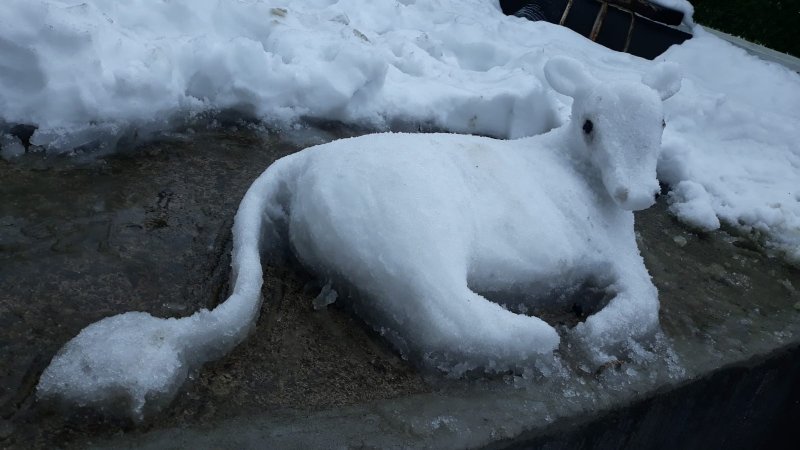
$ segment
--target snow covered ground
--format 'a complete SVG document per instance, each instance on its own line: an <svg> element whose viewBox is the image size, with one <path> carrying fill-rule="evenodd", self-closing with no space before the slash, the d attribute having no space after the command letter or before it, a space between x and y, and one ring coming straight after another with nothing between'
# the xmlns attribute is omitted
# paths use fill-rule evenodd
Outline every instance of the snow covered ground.
<svg viewBox="0 0 800 450"><path fill-rule="evenodd" d="M203 111L231 109L282 127L304 117L335 119L385 130L399 123L422 123L459 133L473 133L512 138L541 133L561 123L568 113L569 99L553 93L543 82L542 65L553 55L570 55L583 61L602 79L636 80L652 63L598 46L563 28L501 15L494 0L411 0L364 2L352 0L210 0L136 1L92 0L81 3L55 0L6 0L0 12L0 131L20 122L39 126L31 142L51 153L67 152L79 146L112 146L120 136L170 129ZM673 187L673 212L682 220L701 229L716 228L719 222L758 236L796 263L800 257L800 76L777 65L762 61L698 28L694 39L667 52L662 59L681 63L686 78L683 90L666 104L668 121L659 176ZM17 141L4 135L2 155L10 159L21 152ZM661 2L691 10L684 0L665 0Z"/></svg>

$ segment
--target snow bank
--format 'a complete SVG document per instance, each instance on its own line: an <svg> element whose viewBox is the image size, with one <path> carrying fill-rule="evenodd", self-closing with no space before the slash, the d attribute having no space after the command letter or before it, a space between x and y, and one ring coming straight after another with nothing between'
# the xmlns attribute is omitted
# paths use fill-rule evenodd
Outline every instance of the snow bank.
<svg viewBox="0 0 800 450"><path fill-rule="evenodd" d="M202 0L161 2L100 0L84 2L7 0L0 11L0 113L6 122L39 125L32 142L56 153L103 139L113 145L113 137L134 128L153 129L171 127L175 119L210 109L235 109L247 115L280 122L307 116L362 122L381 128L396 120L422 121L456 131L512 136L543 132L553 124L536 118L542 96L538 82L519 67L502 68L514 54L485 39L502 25L497 5L487 1L468 5L453 1L362 2L353 0L237 1ZM518 113L530 120L513 124Z"/></svg>
<svg viewBox="0 0 800 450"><path fill-rule="evenodd" d="M800 76L782 66L760 60L741 49L711 36L699 28L695 38L680 46L671 48L663 57L667 60L677 62L684 68L685 78L681 92L667 103L667 127L664 137L664 153L659 168L660 180L678 188L671 198L673 211L683 220L694 226L707 229L719 227L719 221L759 238L794 262L800 265L800 105ZM686 214L689 208L697 213Z"/></svg>

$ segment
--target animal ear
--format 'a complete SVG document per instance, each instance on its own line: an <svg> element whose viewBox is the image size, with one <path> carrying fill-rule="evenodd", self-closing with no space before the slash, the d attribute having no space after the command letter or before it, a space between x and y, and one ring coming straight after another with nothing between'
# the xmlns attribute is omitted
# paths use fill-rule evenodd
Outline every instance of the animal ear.
<svg viewBox="0 0 800 450"><path fill-rule="evenodd" d="M577 60L567 57L560 56L549 59L544 68L546 79L553 89L560 93L574 98L578 91L593 85L598 82L594 77L590 75L584 65Z"/></svg>
<svg viewBox="0 0 800 450"><path fill-rule="evenodd" d="M658 92L662 100L666 100L671 97L680 90L682 77L679 65L673 62L661 62L647 72L642 77L642 82Z"/></svg>

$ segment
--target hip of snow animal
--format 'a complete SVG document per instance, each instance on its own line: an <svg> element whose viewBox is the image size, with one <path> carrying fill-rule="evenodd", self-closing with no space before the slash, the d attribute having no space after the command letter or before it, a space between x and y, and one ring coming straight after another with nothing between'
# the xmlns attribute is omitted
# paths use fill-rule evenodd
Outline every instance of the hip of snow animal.
<svg viewBox="0 0 800 450"><path fill-rule="evenodd" d="M676 65L659 64L639 82L599 83L575 60L559 57L547 62L544 75L554 90L573 98L571 121L544 135L509 141L450 134L381 134L345 139L307 149L275 162L252 184L242 201L233 226L232 294L222 305L181 319L159 319L144 313L129 313L107 318L85 328L56 355L38 383L38 397L105 408L121 405L135 419L170 402L189 371L235 347L253 326L260 310L262 279L260 251L284 243L317 275L358 291L358 312L403 352L433 366L458 372L469 369L502 370L520 365L539 354L549 354L560 344L557 330L539 318L512 312L476 293L535 286L577 285L589 279L600 280L612 298L608 304L569 331L591 348L605 352L626 339L651 333L658 323L658 298L635 242L633 211L652 206L659 185L655 175L664 121L662 102L681 87Z"/></svg>

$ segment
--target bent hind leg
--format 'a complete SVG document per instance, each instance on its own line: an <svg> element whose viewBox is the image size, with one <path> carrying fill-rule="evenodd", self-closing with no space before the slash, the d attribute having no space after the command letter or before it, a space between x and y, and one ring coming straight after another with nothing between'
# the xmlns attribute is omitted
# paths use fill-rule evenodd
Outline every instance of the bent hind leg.
<svg viewBox="0 0 800 450"><path fill-rule="evenodd" d="M411 353L421 357L428 363L441 369L458 373L475 368L500 371L513 368L538 355L551 353L559 344L559 337L554 328L540 319L511 312L470 290L465 281L435 284L417 284L412 280L406 280L414 288L404 300L394 299L385 312L388 316L401 319L395 322L396 330L390 330L410 346Z"/></svg>

